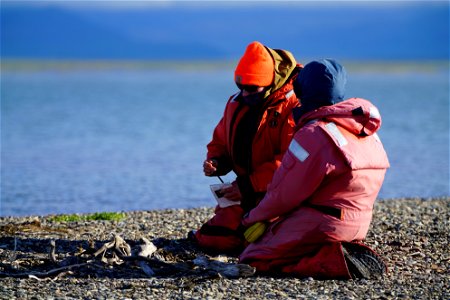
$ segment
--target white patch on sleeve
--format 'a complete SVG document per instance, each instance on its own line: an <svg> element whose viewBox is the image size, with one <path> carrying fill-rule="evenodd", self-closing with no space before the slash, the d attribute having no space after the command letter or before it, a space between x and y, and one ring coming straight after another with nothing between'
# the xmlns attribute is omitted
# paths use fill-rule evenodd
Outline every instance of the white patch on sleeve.
<svg viewBox="0 0 450 300"><path fill-rule="evenodd" d="M376 107L372 106L371 106L369 110L369 114L370 118L379 119L380 119L380 115L379 111Z"/></svg>
<svg viewBox="0 0 450 300"><path fill-rule="evenodd" d="M380 143L381 143L381 141L377 133L376 133L372 135L374 136L373 137Z"/></svg>
<svg viewBox="0 0 450 300"><path fill-rule="evenodd" d="M286 99L290 98L294 93L293 89L292 91L291 89L289 92L285 94Z"/></svg>
<svg viewBox="0 0 450 300"><path fill-rule="evenodd" d="M342 147L348 144L348 142L340 131L335 124L336 123L331 122L325 125L326 128L332 136L336 139L339 146L340 147Z"/></svg>
<svg viewBox="0 0 450 300"><path fill-rule="evenodd" d="M290 144L289 149L294 155L298 159L302 162L306 160L309 155L309 153L294 139L293 139Z"/></svg>

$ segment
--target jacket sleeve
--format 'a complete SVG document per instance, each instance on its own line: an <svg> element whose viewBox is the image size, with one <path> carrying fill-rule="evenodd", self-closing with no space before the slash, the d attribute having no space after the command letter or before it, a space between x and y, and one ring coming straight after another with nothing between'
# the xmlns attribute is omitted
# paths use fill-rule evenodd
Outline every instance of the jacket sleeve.
<svg viewBox="0 0 450 300"><path fill-rule="evenodd" d="M224 175L231 171L232 167L230 159L230 155L228 152L228 144L226 130L227 130L226 125L227 126L226 118L229 102L228 102L224 112L224 115L214 129L213 134L212 140L208 143L207 148L207 159L214 159L218 161L218 169L214 175Z"/></svg>
<svg viewBox="0 0 450 300"><path fill-rule="evenodd" d="M243 225L247 226L259 221L266 221L283 215L291 211L297 207L314 193L321 183L327 173L333 168L332 164L327 163L327 154L330 150L330 143L322 132L316 134L309 132L299 131L295 136L282 160L282 164L275 174L272 182L269 187L266 195L259 205L253 209L243 221Z"/></svg>

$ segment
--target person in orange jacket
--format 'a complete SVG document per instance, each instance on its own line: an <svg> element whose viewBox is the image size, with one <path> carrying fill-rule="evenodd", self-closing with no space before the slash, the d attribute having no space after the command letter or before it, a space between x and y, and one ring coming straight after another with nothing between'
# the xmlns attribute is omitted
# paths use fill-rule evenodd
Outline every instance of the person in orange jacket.
<svg viewBox="0 0 450 300"><path fill-rule="evenodd" d="M215 215L196 232L191 232L190 236L196 240L201 247L218 252L227 253L239 253L244 247L244 241L241 234L236 231L241 222L242 216L256 205L264 196L275 171L281 164L281 160L293 136L295 123L292 114L292 109L300 105L293 90L293 83L301 67L289 51L272 49L258 42L252 42L247 47L235 70L234 79L240 91L230 97L226 105L223 116L215 128L211 142L207 146L207 157L203 164L204 174L208 176L217 176L224 175L232 171L237 175L236 180L229 186L221 190L222 196L234 205L223 207L216 205Z"/></svg>
<svg viewBox="0 0 450 300"><path fill-rule="evenodd" d="M302 105L294 110L294 116L297 122L296 132L278 170L275 174L264 199L243 218L242 225L256 232L249 235L255 242L246 247L240 257L240 262L248 264L256 268L259 272L288 274L292 276L326 279L372 278L381 276L386 270L385 262L371 249L362 243L368 232L372 218L374 203L382 186L389 163L387 155L377 133L381 125L381 116L377 108L370 101L359 98L344 99L346 76L345 69L334 60L326 59L309 63L304 67L294 83L295 92L302 101ZM254 236L258 233L263 235L258 239ZM257 224L265 224L267 230L263 227Z"/></svg>

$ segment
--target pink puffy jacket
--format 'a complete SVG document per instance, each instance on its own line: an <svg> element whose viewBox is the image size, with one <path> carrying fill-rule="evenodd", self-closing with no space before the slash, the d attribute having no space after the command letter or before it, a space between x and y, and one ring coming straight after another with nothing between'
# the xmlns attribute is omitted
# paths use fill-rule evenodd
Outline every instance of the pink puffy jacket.
<svg viewBox="0 0 450 300"><path fill-rule="evenodd" d="M306 243L317 231L326 236L322 241L309 241L314 243L325 242L361 240L365 238L371 221L373 205L382 185L389 162L383 146L376 133L381 124L381 118L377 108L365 99L352 98L334 105L322 107L303 116L298 123L297 131L282 161L282 165L276 172L265 197L248 215L242 222L247 226L259 221L268 221L280 217L276 223L286 223L284 232L273 241L280 246L295 240L301 244ZM340 219L325 215L311 208L311 204L342 209ZM270 237L264 237L266 244L262 248L256 243L245 251L241 259L251 256L255 258L265 248L270 248ZM275 233L274 224L265 235L271 236Z"/></svg>

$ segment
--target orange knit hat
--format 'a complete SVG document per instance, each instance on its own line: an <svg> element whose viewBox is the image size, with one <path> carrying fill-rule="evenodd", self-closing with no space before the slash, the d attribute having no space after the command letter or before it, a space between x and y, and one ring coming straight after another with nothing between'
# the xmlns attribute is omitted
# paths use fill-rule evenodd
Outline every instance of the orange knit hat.
<svg viewBox="0 0 450 300"><path fill-rule="evenodd" d="M252 85L264 87L272 84L274 77L274 62L272 57L266 48L260 42L253 42L248 45L244 54L237 65L235 72L235 83L243 85Z"/></svg>

